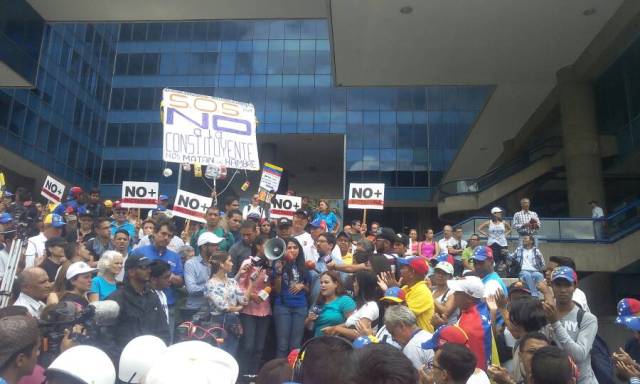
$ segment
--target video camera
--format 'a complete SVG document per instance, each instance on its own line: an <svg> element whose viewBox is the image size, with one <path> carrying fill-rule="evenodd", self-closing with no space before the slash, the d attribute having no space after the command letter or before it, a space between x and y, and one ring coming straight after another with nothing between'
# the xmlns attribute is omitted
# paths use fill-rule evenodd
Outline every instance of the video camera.
<svg viewBox="0 0 640 384"><path fill-rule="evenodd" d="M39 324L42 336L41 357L41 362L47 366L60 354L62 341L65 335L65 330L70 331L69 338L76 343L97 346L101 344L100 340L101 328L113 324L119 313L119 306L117 302L111 300L94 302L82 309L77 303L69 301L61 302L42 314ZM74 332L73 328L79 324L82 328L82 332Z"/></svg>

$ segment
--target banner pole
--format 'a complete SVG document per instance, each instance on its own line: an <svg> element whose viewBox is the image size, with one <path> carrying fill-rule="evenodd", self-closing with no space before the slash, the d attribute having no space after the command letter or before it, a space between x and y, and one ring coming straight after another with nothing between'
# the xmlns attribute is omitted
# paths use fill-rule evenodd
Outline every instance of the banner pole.
<svg viewBox="0 0 640 384"><path fill-rule="evenodd" d="M185 243L188 243L188 239L190 224L190 219L186 219L185 227L183 231L182 238Z"/></svg>
<svg viewBox="0 0 640 384"><path fill-rule="evenodd" d="M368 209L364 208L362 224L364 226L366 226L367 220L367 210Z"/></svg>

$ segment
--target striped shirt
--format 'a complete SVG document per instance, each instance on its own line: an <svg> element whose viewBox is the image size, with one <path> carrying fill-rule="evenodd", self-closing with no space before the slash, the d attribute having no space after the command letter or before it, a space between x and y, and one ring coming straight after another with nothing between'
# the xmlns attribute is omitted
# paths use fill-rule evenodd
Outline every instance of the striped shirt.
<svg viewBox="0 0 640 384"><path fill-rule="evenodd" d="M539 218L536 212L530 211L526 211L522 210L515 213L512 223L513 226L520 235L524 235L526 234L533 235L537 233L538 229L541 228L541 223ZM523 226L528 223L533 219L538 223L539 228L537 229L533 229Z"/></svg>

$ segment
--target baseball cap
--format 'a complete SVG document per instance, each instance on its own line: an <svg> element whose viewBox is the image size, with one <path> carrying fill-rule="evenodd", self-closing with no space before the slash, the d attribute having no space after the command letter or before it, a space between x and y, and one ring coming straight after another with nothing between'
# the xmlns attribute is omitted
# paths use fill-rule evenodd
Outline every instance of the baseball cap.
<svg viewBox="0 0 640 384"><path fill-rule="evenodd" d="M260 220L261 215L255 212L252 212L247 215L247 219L250 220L256 221L256 222Z"/></svg>
<svg viewBox="0 0 640 384"><path fill-rule="evenodd" d="M491 248L487 246L477 246L473 251L473 259L476 260L480 261L484 261L488 259L493 259L493 252Z"/></svg>
<svg viewBox="0 0 640 384"><path fill-rule="evenodd" d="M426 258L417 256L413 256L415 257L399 258L397 259L399 265L405 265L410 267L417 273L422 275L426 275L428 273L429 269L428 263Z"/></svg>
<svg viewBox="0 0 640 384"><path fill-rule="evenodd" d="M450 275L453 275L454 273L454 269L451 263L450 263L446 261L440 261L434 268L434 269L438 269Z"/></svg>
<svg viewBox="0 0 640 384"><path fill-rule="evenodd" d="M290 227L292 224L291 220L287 218L281 218L279 219L278 220L277 225L279 228L283 228Z"/></svg>
<svg viewBox="0 0 640 384"><path fill-rule="evenodd" d="M141 268L148 267L151 262L151 260L145 256L141 254L137 254L135 253L133 254L128 256L124 266L125 270L125 271L134 268Z"/></svg>
<svg viewBox="0 0 640 384"><path fill-rule="evenodd" d="M63 237L54 237L45 241L45 248L48 248L58 246L64 246L68 243L67 242Z"/></svg>
<svg viewBox="0 0 640 384"><path fill-rule="evenodd" d="M388 240L389 242L393 243L396 241L397 237L395 232L393 229L386 227L382 227L380 228L379 228L376 234L377 238L380 239Z"/></svg>
<svg viewBox="0 0 640 384"><path fill-rule="evenodd" d="M1 214L0 215L0 224L6 224L12 221L13 219L11 215L9 213L5 212Z"/></svg>
<svg viewBox="0 0 640 384"><path fill-rule="evenodd" d="M168 200L168 196L163 194L164 195L160 195L159 197L159 201L166 201Z"/></svg>
<svg viewBox="0 0 640 384"><path fill-rule="evenodd" d="M402 233L397 233L394 242L397 243L402 243L406 248L409 244L410 240L408 236Z"/></svg>
<svg viewBox="0 0 640 384"><path fill-rule="evenodd" d="M566 266L561 266L556 268L552 271L551 278L552 282L558 279L564 279L572 283L577 283L577 275L575 271L571 268Z"/></svg>
<svg viewBox="0 0 640 384"><path fill-rule="evenodd" d="M306 219L308 219L310 215L307 209L301 208L302 209L298 209L295 213L296 216L301 216L305 218Z"/></svg>
<svg viewBox="0 0 640 384"><path fill-rule="evenodd" d="M405 293L401 288L397 287L391 287L386 289L384 296L379 300L387 300L392 301L397 303L401 303L405 301L406 294Z"/></svg>
<svg viewBox="0 0 640 384"><path fill-rule="evenodd" d="M341 231L337 234L336 239L340 237L346 237L348 240L349 242L352 239L350 234L344 231Z"/></svg>
<svg viewBox="0 0 640 384"><path fill-rule="evenodd" d="M55 214L48 214L44 219L43 223L46 225L50 225L56 228L59 228L65 225L64 219L60 215L53 213Z"/></svg>
<svg viewBox="0 0 640 384"><path fill-rule="evenodd" d="M497 207L493 207L490 212L492 213L490 214L493 214L503 212L501 208L496 206Z"/></svg>
<svg viewBox="0 0 640 384"><path fill-rule="evenodd" d="M466 346L468 347L469 339L465 331L457 325L442 325L434 333L431 339L423 343L422 344L422 348L435 350L447 343L451 343Z"/></svg>
<svg viewBox="0 0 640 384"><path fill-rule="evenodd" d="M640 331L640 301L632 298L625 298L620 300L617 306L618 315L616 319L617 324L623 325L632 330L636 331Z"/></svg>
<svg viewBox="0 0 640 384"><path fill-rule="evenodd" d="M479 277L473 276L467 276L461 279L449 280L447 282L448 287L454 292L462 292L470 296L475 298L480 299L484 297L484 285L482 281Z"/></svg>
<svg viewBox="0 0 640 384"><path fill-rule="evenodd" d="M313 220L309 223L310 226L315 228L319 228L323 227L323 222L321 219L317 218Z"/></svg>
<svg viewBox="0 0 640 384"><path fill-rule="evenodd" d="M70 189L70 194L75 197L76 197L84 192L83 191L81 187L75 186Z"/></svg>
<svg viewBox="0 0 640 384"><path fill-rule="evenodd" d="M206 244L218 244L222 241L224 240L224 239L211 232L203 232L198 238L197 242L197 246L199 247Z"/></svg>
<svg viewBox="0 0 640 384"><path fill-rule="evenodd" d="M39 337L40 333L37 322L34 317L23 315L10 315L0 319L0 340L3 340L0 344L0 366L4 366L14 354L28 346L36 343Z"/></svg>
<svg viewBox="0 0 640 384"><path fill-rule="evenodd" d="M508 288L508 296L510 296L515 292L522 292L531 295L531 292L525 285L522 281L515 281L515 282L511 284Z"/></svg>
<svg viewBox="0 0 640 384"><path fill-rule="evenodd" d="M76 276L81 274L90 273L94 272L98 270L97 268L91 268L87 263L83 262L76 262L71 264L67 270L67 271L65 276L67 280L69 280Z"/></svg>

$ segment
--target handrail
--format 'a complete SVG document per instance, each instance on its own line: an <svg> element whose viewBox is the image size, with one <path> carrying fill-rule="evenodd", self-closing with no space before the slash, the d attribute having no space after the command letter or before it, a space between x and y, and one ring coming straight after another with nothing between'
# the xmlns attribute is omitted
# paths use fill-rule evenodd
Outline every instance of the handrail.
<svg viewBox="0 0 640 384"><path fill-rule="evenodd" d="M539 240L550 242L577 242L600 243L612 243L640 228L640 199L636 199L624 207L599 220L595 220L590 217L540 217L542 225L538 234ZM491 218L483 216L475 216L453 225L462 227L465 234L476 233L479 226ZM518 238L518 234L513 230L507 239L514 240ZM435 234L435 238L442 238L442 231ZM510 222L513 217L505 217L504 222Z"/></svg>
<svg viewBox="0 0 640 384"><path fill-rule="evenodd" d="M458 179L443 183L439 186L438 191L441 199L448 196L470 194L479 192L492 186L541 159L555 155L562 146L560 143L561 138L554 136L548 138L536 145L532 147L524 154L510 161L509 163L493 168L483 175L476 178ZM554 150L551 152L539 152L549 148Z"/></svg>

